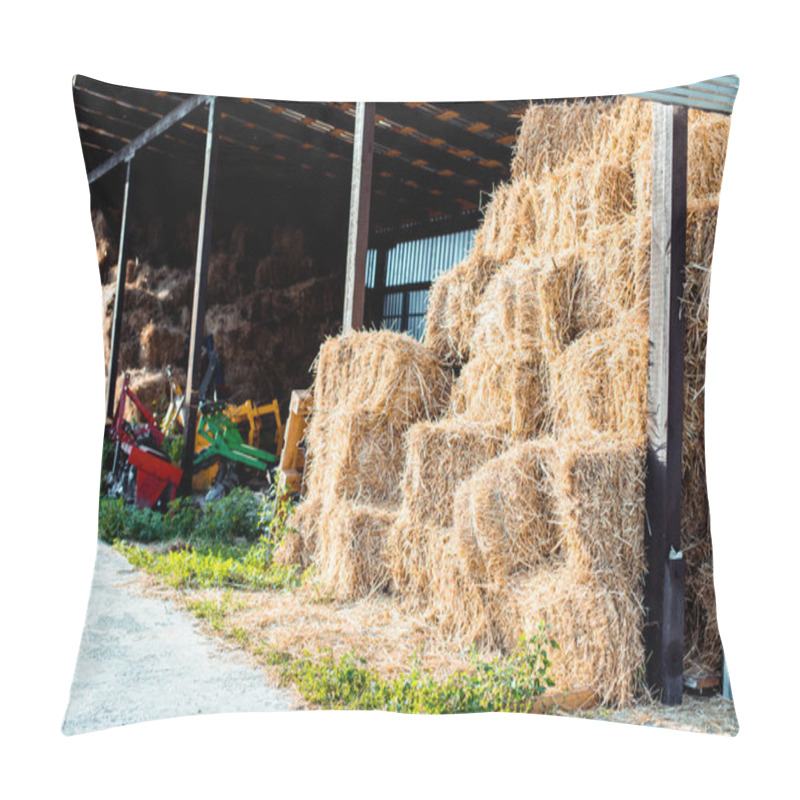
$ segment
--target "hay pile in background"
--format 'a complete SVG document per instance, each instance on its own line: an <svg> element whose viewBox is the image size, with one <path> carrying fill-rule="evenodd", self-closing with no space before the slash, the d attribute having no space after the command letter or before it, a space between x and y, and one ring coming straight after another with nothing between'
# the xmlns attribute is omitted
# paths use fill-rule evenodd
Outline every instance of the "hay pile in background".
<svg viewBox="0 0 800 800"><path fill-rule="evenodd" d="M387 588L389 577L386 543L401 500L400 486L406 459L405 434L415 421L436 419L445 407L450 393L451 376L427 348L405 334L384 331L368 333L354 332L324 342L315 365L312 412L306 435L306 494L277 558L280 562L306 564L313 558L317 577L325 591L344 601Z"/></svg>
<svg viewBox="0 0 800 800"><path fill-rule="evenodd" d="M531 106L522 121L509 182L496 188L468 258L433 282L424 342L437 361L457 374L446 416L409 425L402 449L402 481L378 494L393 516L364 520L363 545L381 565L380 580L346 580L346 595L388 584L409 609L426 616L457 641L507 648L545 621L562 647L554 655L553 673L560 689L590 687L602 701L626 705L642 687L644 475L647 375L652 127L650 103L631 99ZM713 667L715 640L702 437L702 402L709 263L728 120L690 111L687 307L687 383L684 472L684 549L687 559L687 662ZM307 555L338 585L331 561L351 562L360 510L339 518L342 500L355 487L375 503L375 488L349 465L332 495L338 499L325 512L320 484L299 508ZM379 369L370 362L349 364L355 354L342 344L320 355L316 387L328 404L368 403L370 411L383 412L369 400L369 379ZM315 406L311 484L335 480L325 458L347 450L337 429ZM401 461L385 462L390 446L361 433L361 442L338 463L381 452L376 468L395 482ZM383 541L383 557L373 555L377 540ZM390 438L400 434L388 425L381 430Z"/></svg>
<svg viewBox="0 0 800 800"><path fill-rule="evenodd" d="M308 385L310 368L321 340L338 329L343 298L340 276L326 273L324 265L314 263L306 251L305 233L298 227L276 226L270 233L241 223L235 227L226 250L212 253L210 257L206 333L213 335L221 360L231 402L280 400L284 416L291 390ZM192 267L175 268L136 258L127 262L119 373L130 372L134 391L143 393L147 406L157 412L163 411L169 400L169 386L163 375L166 365L173 365L181 385L185 385L194 279ZM113 234L102 212L93 213L103 291L103 326L106 363L109 357L117 268L108 262L117 257ZM168 249L158 225L146 231L151 251ZM187 245L191 244L191 226L183 226Z"/></svg>

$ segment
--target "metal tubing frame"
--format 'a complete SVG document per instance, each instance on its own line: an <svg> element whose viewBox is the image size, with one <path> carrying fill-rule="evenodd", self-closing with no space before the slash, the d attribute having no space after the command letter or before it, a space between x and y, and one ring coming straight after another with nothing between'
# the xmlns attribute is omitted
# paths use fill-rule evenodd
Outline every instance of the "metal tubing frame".
<svg viewBox="0 0 800 800"><path fill-rule="evenodd" d="M184 428L184 448L181 465L183 473L179 494L186 497L191 493L199 397L200 372L207 294L207 283L213 219L213 210L218 154L218 139L215 133L219 120L219 108L215 98L211 96L208 100L208 122L206 138L204 170L195 271L193 303L186 391L186 418Z"/></svg>
<svg viewBox="0 0 800 800"><path fill-rule="evenodd" d="M187 115L200 106L209 102L212 98L207 95L196 95L188 99L176 107L114 154L104 162L89 173L88 180L90 185L98 180L111 170L120 164L131 159L139 149L143 148L174 125L184 119Z"/></svg>
<svg viewBox="0 0 800 800"><path fill-rule="evenodd" d="M374 139L375 103L358 102L356 106L348 244L343 319L343 332L361 329L363 325L366 266L369 232L369 217L371 193Z"/></svg>
<svg viewBox="0 0 800 800"><path fill-rule="evenodd" d="M126 254L129 195L132 158L126 162L126 172L118 254L117 278L107 374L106 399L106 419L113 419L115 411L115 399L119 352L126 280L127 253Z"/></svg>

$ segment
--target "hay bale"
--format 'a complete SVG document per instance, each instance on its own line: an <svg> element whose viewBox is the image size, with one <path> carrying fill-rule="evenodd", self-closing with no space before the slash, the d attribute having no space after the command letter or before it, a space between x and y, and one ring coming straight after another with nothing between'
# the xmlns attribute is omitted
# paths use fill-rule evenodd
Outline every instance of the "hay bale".
<svg viewBox="0 0 800 800"><path fill-rule="evenodd" d="M424 342L443 364L456 366L464 363L468 358L475 319L474 315L475 307L491 278L500 266L498 262L483 255L476 246L467 258L451 270L438 277L431 286L425 329Z"/></svg>
<svg viewBox="0 0 800 800"><path fill-rule="evenodd" d="M325 514L318 524L313 561L320 584L338 600L345 601L369 596L388 587L389 575L385 554L387 533L396 515L384 508L355 503L344 500L337 500L327 507Z"/></svg>
<svg viewBox="0 0 800 800"><path fill-rule="evenodd" d="M430 570L444 531L453 525L453 503L458 485L506 447L502 432L491 427L457 420L446 420L438 423L421 422L410 427L406 439L407 454L403 480L403 503L390 533L387 558L394 587L409 602L421 609L429 600Z"/></svg>
<svg viewBox="0 0 800 800"><path fill-rule="evenodd" d="M730 125L730 116L690 109L688 121L687 162L687 193L690 200L698 200L720 194Z"/></svg>
<svg viewBox="0 0 800 800"><path fill-rule="evenodd" d="M640 589L645 571L644 550L644 478L645 442L643 438L628 440L584 432L559 440L556 447L557 465L555 472L558 522L568 568L576 578L601 578L610 585L636 592Z"/></svg>
<svg viewBox="0 0 800 800"><path fill-rule="evenodd" d="M517 445L484 465L458 488L454 503L454 527L458 549L465 571L483 583L502 585L516 572L536 569L560 557L560 535L555 504L555 440L540 439Z"/></svg>
<svg viewBox="0 0 800 800"><path fill-rule="evenodd" d="M490 424L512 439L518 440L531 438L543 429L547 416L547 371L545 362L541 355L536 362L519 362L513 349L509 347L503 352L487 350L469 360L454 386L451 407L456 418L471 422Z"/></svg>
<svg viewBox="0 0 800 800"><path fill-rule="evenodd" d="M182 364L185 360L188 344L188 336L185 331L168 324L155 324L150 322L143 329L140 338L140 363L145 367L159 369L171 365Z"/></svg>
<svg viewBox="0 0 800 800"><path fill-rule="evenodd" d="M420 422L410 427L407 436L407 456L403 480L403 509L410 517L412 522L450 527L453 523L453 498L460 483L468 478L482 465L506 449L507 444L502 429L457 419L447 419L439 422Z"/></svg>
<svg viewBox="0 0 800 800"><path fill-rule="evenodd" d="M618 433L635 438L644 437L646 425L648 338L648 325L638 314L628 314L613 326L585 334L576 340L558 357L551 362L551 417L554 430L560 432L571 429Z"/></svg>
<svg viewBox="0 0 800 800"><path fill-rule="evenodd" d="M498 636L502 635L506 647L510 647L523 635L536 634L540 621L551 628L548 632L558 643L558 649L548 653L552 662L550 673L557 691L592 689L603 705L628 706L641 689L639 683L644 661L644 649L641 635L644 613L640 600L635 594L597 579L581 579L564 566L542 569L511 582L504 596L506 612L498 623Z"/></svg>
<svg viewBox="0 0 800 800"><path fill-rule="evenodd" d="M511 166L512 181L516 181L525 177L537 180L556 169L577 151L585 150L591 147L596 135L595 131L602 113L610 104L605 100L591 101L568 101L531 104L523 116L516 140Z"/></svg>
<svg viewBox="0 0 800 800"><path fill-rule="evenodd" d="M389 331L365 332L354 331L328 340L321 346L315 366L314 393L314 414L327 414L339 408L359 409L385 415L393 420L411 422L420 419L435 419L446 406L450 390L450 372L440 365L432 351L409 336Z"/></svg>
<svg viewBox="0 0 800 800"><path fill-rule="evenodd" d="M286 566L297 564L303 569L307 568L311 562L311 558L315 550L319 527L323 519L323 507L319 498L308 496L299 504L290 519L290 524L286 530L284 540L276 551L274 558L276 563Z"/></svg>
<svg viewBox="0 0 800 800"><path fill-rule="evenodd" d="M408 427L408 422L394 422L384 415L358 409L353 411L337 411L325 417L323 436L318 426L313 429L310 436L312 464L310 490L324 498L326 503L336 499L346 500L353 503L375 505L399 505L401 500L401 483L405 461L404 434ZM324 458L320 459L319 442L324 441Z"/></svg>

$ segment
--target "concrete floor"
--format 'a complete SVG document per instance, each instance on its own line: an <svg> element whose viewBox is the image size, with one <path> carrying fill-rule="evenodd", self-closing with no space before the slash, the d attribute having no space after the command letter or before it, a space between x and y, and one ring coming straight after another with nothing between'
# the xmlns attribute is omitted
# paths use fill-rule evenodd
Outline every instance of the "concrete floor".
<svg viewBox="0 0 800 800"><path fill-rule="evenodd" d="M189 715L253 711L291 710L290 693L267 684L264 673L248 664L243 655L224 650L215 642L200 633L191 617L162 600L145 596L137 589L134 571L123 556L99 541L92 590L69 702L62 730L68 736L134 723Z"/></svg>

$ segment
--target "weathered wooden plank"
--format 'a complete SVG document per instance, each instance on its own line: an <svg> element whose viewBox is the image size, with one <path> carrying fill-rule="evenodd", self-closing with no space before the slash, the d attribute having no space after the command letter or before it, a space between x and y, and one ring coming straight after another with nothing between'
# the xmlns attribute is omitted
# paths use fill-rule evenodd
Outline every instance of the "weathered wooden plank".
<svg viewBox="0 0 800 800"><path fill-rule="evenodd" d="M199 394L201 355L204 333L208 275L218 154L218 138L216 134L219 117L219 110L214 98L209 98L208 119L198 241L195 270L193 303L186 391L186 419L184 427L184 450L182 460L183 477L179 491L182 496L188 496L191 492Z"/></svg>
<svg viewBox="0 0 800 800"><path fill-rule="evenodd" d="M685 267L687 138L687 108L657 104L653 104L653 168L650 309L650 343L648 389L648 425L645 541L648 569L645 587L647 668L647 681L666 705L680 704L682 696L682 676L685 567L680 549L681 469L683 417L683 355L685 322L680 309Z"/></svg>
<svg viewBox="0 0 800 800"><path fill-rule="evenodd" d="M372 179L372 163L373 157L375 103L357 103L354 141L350 215L347 258L343 323L343 332L360 329L363 325L367 246L369 234L369 215Z"/></svg>
<svg viewBox="0 0 800 800"><path fill-rule="evenodd" d="M113 419L115 410L115 394L119 355L126 280L127 252L127 229L131 172L131 159L126 164L126 174L124 188L121 224L118 252L117 281L112 324L109 359L107 371L106 404L106 415L109 420Z"/></svg>

